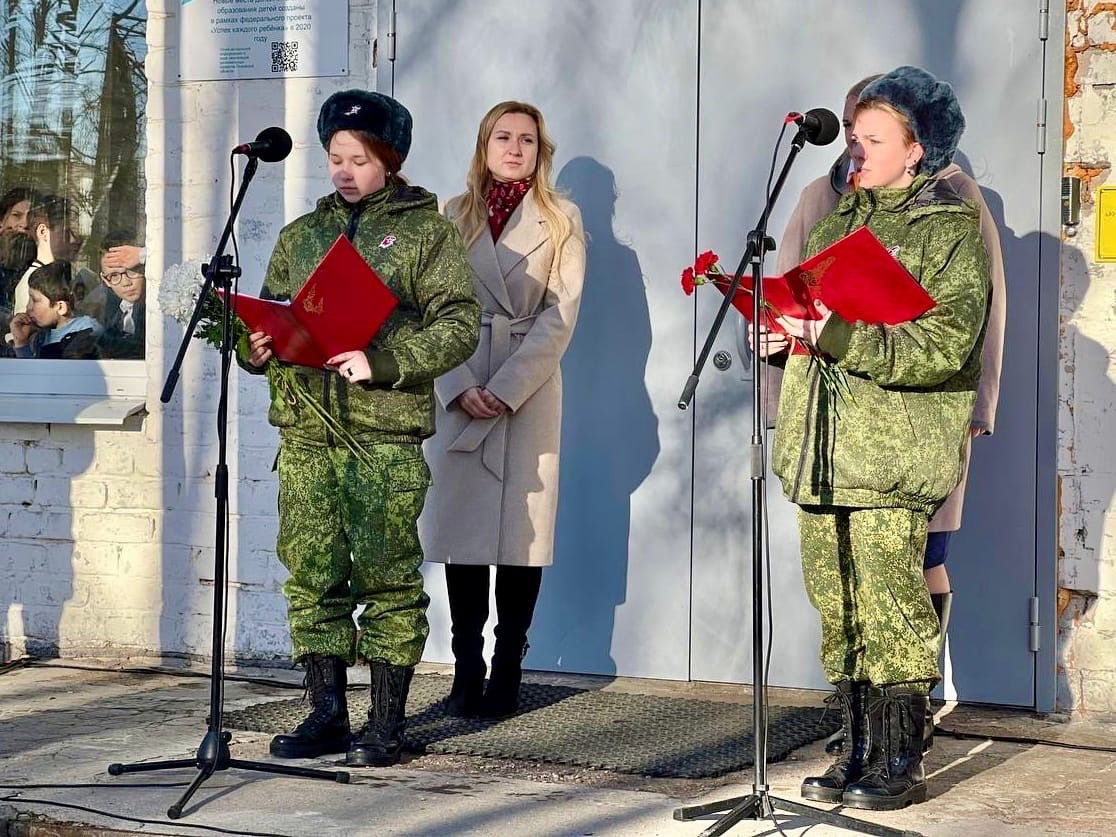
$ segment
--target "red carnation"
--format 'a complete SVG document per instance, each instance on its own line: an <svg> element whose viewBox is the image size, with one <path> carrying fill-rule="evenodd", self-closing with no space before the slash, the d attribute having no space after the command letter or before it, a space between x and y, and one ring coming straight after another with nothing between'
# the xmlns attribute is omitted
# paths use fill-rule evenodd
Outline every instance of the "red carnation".
<svg viewBox="0 0 1116 837"><path fill-rule="evenodd" d="M719 258L712 250L703 253L698 256L694 268L694 273L701 275L707 275L713 267L717 265Z"/></svg>
<svg viewBox="0 0 1116 837"><path fill-rule="evenodd" d="M681 283L683 291L687 295L691 295L694 293L695 285L695 276L693 268L688 267L683 272L681 276Z"/></svg>

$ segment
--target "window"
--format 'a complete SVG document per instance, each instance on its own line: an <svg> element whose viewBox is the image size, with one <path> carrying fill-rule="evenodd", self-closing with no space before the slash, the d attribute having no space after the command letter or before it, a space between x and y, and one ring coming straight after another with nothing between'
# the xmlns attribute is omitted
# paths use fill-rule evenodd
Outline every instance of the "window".
<svg viewBox="0 0 1116 837"><path fill-rule="evenodd" d="M115 424L144 407L145 386L144 169L144 138L147 86L145 74L147 6L143 0L0 0L0 422L65 422ZM13 322L44 287L41 323ZM43 263L55 265L41 277L32 269ZM105 251L117 248L105 264ZM28 340L17 340L12 327Z"/></svg>
<svg viewBox="0 0 1116 837"><path fill-rule="evenodd" d="M146 3L141 0L0 0L0 335L0 398L33 393L69 398L118 392L113 376L133 381L142 379L145 340L144 205ZM66 358L66 371L48 358ZM0 405L0 421L11 419Z"/></svg>

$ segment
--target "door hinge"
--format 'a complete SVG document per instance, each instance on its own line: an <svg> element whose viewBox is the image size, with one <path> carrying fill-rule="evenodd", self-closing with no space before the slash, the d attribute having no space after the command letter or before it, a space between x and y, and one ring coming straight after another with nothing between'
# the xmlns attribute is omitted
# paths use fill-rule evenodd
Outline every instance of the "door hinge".
<svg viewBox="0 0 1116 837"><path fill-rule="evenodd" d="M1039 652L1041 643L1040 640L1041 636L1040 631L1041 627L1039 613L1039 597L1031 597L1029 600L1029 652Z"/></svg>
<svg viewBox="0 0 1116 837"><path fill-rule="evenodd" d="M1043 42L1047 41L1049 37L1050 11L1049 5L1049 0L1040 0L1039 7L1039 40Z"/></svg>
<svg viewBox="0 0 1116 837"><path fill-rule="evenodd" d="M390 63L396 60L397 32L397 12L393 7L390 16L389 28L387 33L388 45L387 56Z"/></svg>
<svg viewBox="0 0 1116 837"><path fill-rule="evenodd" d="M1037 106L1036 127L1036 152L1041 155L1046 152L1047 138L1047 100L1044 98L1038 100Z"/></svg>

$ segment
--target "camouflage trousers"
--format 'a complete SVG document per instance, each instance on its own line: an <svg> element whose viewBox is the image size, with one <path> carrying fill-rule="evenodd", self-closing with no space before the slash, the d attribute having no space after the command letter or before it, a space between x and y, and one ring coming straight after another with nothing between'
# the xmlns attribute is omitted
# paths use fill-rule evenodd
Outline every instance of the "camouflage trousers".
<svg viewBox="0 0 1116 837"><path fill-rule="evenodd" d="M828 680L834 684L842 680L867 681L874 685L923 682L926 689L939 679L939 626L922 572L928 522L927 514L899 508L861 509L804 505L798 511L804 579L809 599L821 616L822 630L821 660Z"/></svg>
<svg viewBox="0 0 1116 837"><path fill-rule="evenodd" d="M363 463L345 448L313 446L282 440L278 461L279 507L278 557L291 575L285 586L294 660L309 654L338 656L353 664L358 650L365 659L381 658L394 665L412 666L419 661L429 632L426 611L429 602L419 570L423 557L416 525L431 478L419 444L380 444L367 447L372 466ZM357 649L357 625L363 631ZM354 612L363 605L363 609L354 623Z"/></svg>

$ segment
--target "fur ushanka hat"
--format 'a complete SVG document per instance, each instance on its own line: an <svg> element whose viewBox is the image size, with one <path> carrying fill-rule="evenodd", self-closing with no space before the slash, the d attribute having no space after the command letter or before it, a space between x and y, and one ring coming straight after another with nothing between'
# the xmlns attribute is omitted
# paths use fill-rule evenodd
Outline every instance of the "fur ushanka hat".
<svg viewBox="0 0 1116 837"><path fill-rule="evenodd" d="M885 101L907 117L918 141L925 151L920 170L923 173L932 175L944 169L952 160L965 126L965 120L952 87L921 68L910 66L901 66L881 77L867 86L860 95L859 102L873 99Z"/></svg>
<svg viewBox="0 0 1116 837"><path fill-rule="evenodd" d="M318 117L317 128L321 144L327 148L332 135L341 130L363 131L372 137L381 140L397 152L402 160L406 158L411 144L412 116L403 105L391 97L372 91L352 89L332 94L323 104Z"/></svg>

